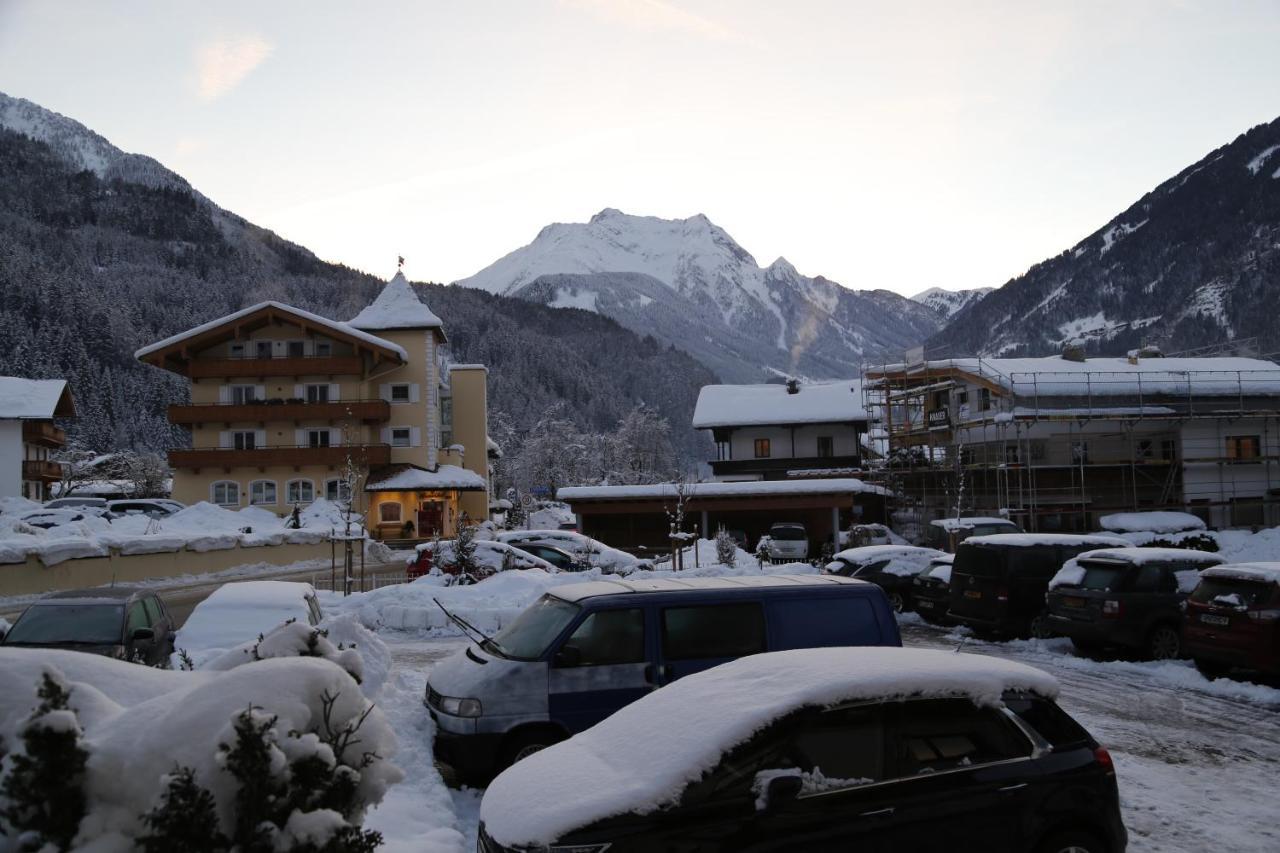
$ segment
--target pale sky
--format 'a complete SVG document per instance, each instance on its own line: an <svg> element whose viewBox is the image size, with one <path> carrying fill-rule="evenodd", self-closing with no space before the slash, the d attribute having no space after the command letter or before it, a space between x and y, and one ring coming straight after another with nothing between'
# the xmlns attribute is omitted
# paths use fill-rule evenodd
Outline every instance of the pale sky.
<svg viewBox="0 0 1280 853"><path fill-rule="evenodd" d="M82 121L123 149L153 155L221 205L333 260L388 277L402 253L411 278L447 282L473 274L555 221L584 221L603 207L671 218L706 213L764 265L783 254L801 271L857 288L882 287L909 294L933 285L954 288L996 285L1080 240L1167 177L1249 128L1280 116L1280 2L822 2L818 0L509 0L505 2L77 2L0 0L0 88Z"/></svg>

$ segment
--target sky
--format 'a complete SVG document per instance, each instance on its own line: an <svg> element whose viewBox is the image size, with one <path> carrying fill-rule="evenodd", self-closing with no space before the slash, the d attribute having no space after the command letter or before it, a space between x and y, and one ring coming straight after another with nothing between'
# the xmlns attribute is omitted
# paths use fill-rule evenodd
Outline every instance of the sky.
<svg viewBox="0 0 1280 853"><path fill-rule="evenodd" d="M765 265L783 255L801 271L857 288L885 288L908 295L935 285L949 289L999 285L1092 233L1154 186L1251 127L1280 117L1280 2L867 2L811 0L470 0L466 2L80 2L0 0L0 90L76 118L125 150L153 155L219 204L329 259L388 277L401 254L414 280L449 282L468 276L529 241L550 222L582 222L604 207L674 219L705 213Z"/></svg>

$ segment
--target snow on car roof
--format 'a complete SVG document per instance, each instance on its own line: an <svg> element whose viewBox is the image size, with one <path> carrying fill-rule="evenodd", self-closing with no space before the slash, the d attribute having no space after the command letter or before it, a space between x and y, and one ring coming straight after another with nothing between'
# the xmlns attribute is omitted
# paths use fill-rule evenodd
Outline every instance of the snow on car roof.
<svg viewBox="0 0 1280 853"><path fill-rule="evenodd" d="M309 583L278 581L246 581L225 584L196 606L176 636L175 646L193 654L199 664L216 652L253 640L291 618L306 622L309 610L305 598L316 594Z"/></svg>
<svg viewBox="0 0 1280 853"><path fill-rule="evenodd" d="M1099 559L1121 561L1136 565L1169 562L1191 562L1209 565L1218 565L1226 562L1225 558L1213 553L1191 549L1151 547L1125 547L1100 549L1081 553L1076 559L1081 561L1089 559Z"/></svg>
<svg viewBox="0 0 1280 853"><path fill-rule="evenodd" d="M694 483L685 486L685 498L708 498L719 497L859 493L888 494L887 490L855 478L836 478L805 481L754 481ZM571 502L576 500L653 498L673 499L677 497L677 484L663 484L615 486L571 487L559 488L556 499Z"/></svg>
<svg viewBox="0 0 1280 853"><path fill-rule="evenodd" d="M1095 544L1100 546L1121 547L1133 547L1132 543L1115 535L1101 534L1020 533L994 534L967 538L961 545L985 545L1019 547L1030 547L1040 545L1088 545Z"/></svg>
<svg viewBox="0 0 1280 853"><path fill-rule="evenodd" d="M979 525L991 525L996 524L1010 526L1017 526L1014 522L1006 518L998 517L962 517L960 518L947 518L932 520L930 524L941 528L947 531L970 529Z"/></svg>
<svg viewBox="0 0 1280 853"><path fill-rule="evenodd" d="M709 385L701 387L691 425L697 429L721 427L813 423L836 423L867 420L868 416L863 403L861 380L857 379L799 384L799 392L791 394L783 384Z"/></svg>
<svg viewBox="0 0 1280 853"><path fill-rule="evenodd" d="M1280 562L1253 562L1218 565L1205 570L1201 573L1202 577L1224 578L1239 580L1268 582L1280 585Z"/></svg>
<svg viewBox="0 0 1280 853"><path fill-rule="evenodd" d="M617 578L566 585L555 588L550 593L564 600L574 602L591 597L624 593L654 593L696 590L759 588L772 588L842 584L862 585L863 582L841 577L821 575L770 575L763 576L721 577L680 579L672 578Z"/></svg>
<svg viewBox="0 0 1280 853"><path fill-rule="evenodd" d="M1118 532L1140 532L1171 533L1206 529L1206 523L1200 518L1189 513L1172 511L1150 511L1112 514L1101 517L1099 525L1106 530Z"/></svg>
<svg viewBox="0 0 1280 853"><path fill-rule="evenodd" d="M933 558L940 556L944 553L936 549L918 546L884 544L857 547L844 550L835 554L833 559L844 559L857 562L900 556L915 556Z"/></svg>
<svg viewBox="0 0 1280 853"><path fill-rule="evenodd" d="M546 845L583 826L617 814L650 812L677 801L683 790L715 766L727 751L749 739L756 732L801 707L823 707L858 701L926 697L967 698L981 705L995 705L1006 691L1026 691L1052 698L1059 692L1055 678L1027 665L991 657L937 650L888 647L843 647L784 651L750 656L686 677L649 694L569 740L529 756L502 773L490 785L481 804L481 819L492 838L502 845Z"/></svg>

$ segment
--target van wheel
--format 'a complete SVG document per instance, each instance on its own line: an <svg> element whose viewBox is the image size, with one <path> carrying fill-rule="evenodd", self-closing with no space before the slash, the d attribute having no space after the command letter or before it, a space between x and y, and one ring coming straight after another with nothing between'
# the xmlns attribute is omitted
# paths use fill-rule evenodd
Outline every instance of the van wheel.
<svg viewBox="0 0 1280 853"><path fill-rule="evenodd" d="M1146 649L1149 659L1157 661L1175 659L1180 656L1181 649L1180 636L1174 627L1167 625L1159 625L1154 628L1147 637Z"/></svg>
<svg viewBox="0 0 1280 853"><path fill-rule="evenodd" d="M1029 626L1028 632L1032 638L1045 639L1055 636L1050 624L1046 613L1042 612L1033 618Z"/></svg>
<svg viewBox="0 0 1280 853"><path fill-rule="evenodd" d="M1200 659L1196 659L1194 662L1196 670L1207 679L1212 680L1226 675L1230 668L1217 662Z"/></svg>
<svg viewBox="0 0 1280 853"><path fill-rule="evenodd" d="M892 608L895 613L904 613L905 603L903 597L899 592L890 592L887 597Z"/></svg>
<svg viewBox="0 0 1280 853"><path fill-rule="evenodd" d="M1105 853L1105 846L1095 837L1085 832L1067 832L1048 838L1036 848L1037 853Z"/></svg>
<svg viewBox="0 0 1280 853"><path fill-rule="evenodd" d="M501 754L498 768L499 772L523 759L552 745L564 739L563 735L550 729L539 729L516 734L505 744Z"/></svg>

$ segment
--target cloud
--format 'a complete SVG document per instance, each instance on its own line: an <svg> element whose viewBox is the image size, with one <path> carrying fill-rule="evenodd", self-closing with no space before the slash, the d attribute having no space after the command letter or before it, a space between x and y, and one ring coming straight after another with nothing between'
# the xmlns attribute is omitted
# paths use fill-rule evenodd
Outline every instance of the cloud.
<svg viewBox="0 0 1280 853"><path fill-rule="evenodd" d="M561 0L568 5L587 10L601 17L617 21L637 29L646 31L669 30L682 31L718 41L747 41L742 34L713 20L681 8L668 0Z"/></svg>
<svg viewBox="0 0 1280 853"><path fill-rule="evenodd" d="M275 46L258 35L244 35L235 37L219 39L205 43L196 52L198 91L201 100L211 101L227 93L270 56Z"/></svg>

